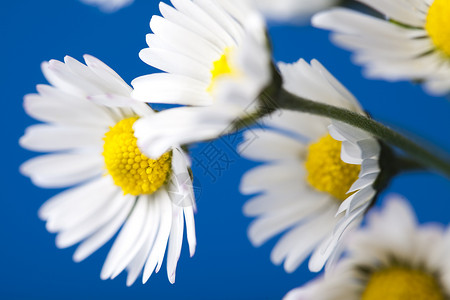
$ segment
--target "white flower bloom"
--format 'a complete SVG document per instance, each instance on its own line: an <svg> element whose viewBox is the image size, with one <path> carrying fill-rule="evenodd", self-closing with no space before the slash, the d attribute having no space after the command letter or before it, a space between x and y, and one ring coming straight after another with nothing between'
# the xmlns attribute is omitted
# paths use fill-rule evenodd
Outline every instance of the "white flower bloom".
<svg viewBox="0 0 450 300"><path fill-rule="evenodd" d="M285 296L284 300L325 300L344 299L348 300L397 299L416 299L441 300L450 298L450 258L448 254L450 250L450 232L448 228L445 232L440 227L430 224L418 226L413 212L408 203L400 198L392 198L381 212L374 213L369 216L367 227L351 236L348 241L349 253L332 272L302 287L293 290Z"/></svg>
<svg viewBox="0 0 450 300"><path fill-rule="evenodd" d="M339 45L355 52L353 61L366 67L365 72L368 77L392 80L423 80L428 91L435 94L441 94L450 92L450 25L449 21L450 9L450 2L446 0L416 0L412 1L398 0L386 1L358 0L385 15L387 20L381 19L347 9L335 9L315 15L312 19L314 26L334 31L333 40Z"/></svg>
<svg viewBox="0 0 450 300"><path fill-rule="evenodd" d="M128 270L127 285L132 285L143 269L143 283L147 281L150 275L160 270L168 242L167 271L170 283L174 282L177 262L180 255L185 221L191 257L195 253L196 242L194 220L195 207L191 182L188 175L189 160L181 149L175 147L156 160L148 159L138 150L132 128L133 123L139 118L154 114L151 108L130 98L131 88L110 68L94 57L84 56L87 66L70 57L65 57L65 63L53 60L42 64L44 75L52 85L37 85L38 93L25 96L24 107L28 114L45 123L29 126L20 141L21 146L31 150L50 153L28 160L19 169L38 186L46 188L62 188L75 186L51 198L39 209L39 217L46 221L46 228L53 233L58 233L55 244L60 248L65 248L81 242L74 254L73 259L78 262L84 259L106 243L120 230L104 264L101 274L101 279L114 278L124 270Z"/></svg>
<svg viewBox="0 0 450 300"><path fill-rule="evenodd" d="M137 122L134 128L139 141L139 147L150 157L157 157L166 151L172 145L179 145L214 138L232 129L230 125L239 118L247 116L257 111L259 103L256 99L271 79L270 58L266 37L264 21L260 15L252 11L240 1L207 1L173 0L175 9L161 2L160 8L164 18L153 16L150 25L154 33L147 36L148 48L141 51L140 55L143 61L166 72L147 75L136 79L132 83L135 89L132 94L136 99L148 102L160 102L194 106L196 107L180 107L166 110Z"/></svg>
<svg viewBox="0 0 450 300"><path fill-rule="evenodd" d="M79 0L82 2L89 5L98 6L102 11L110 13L110 12L114 12L120 9L133 3L135 1L133 0Z"/></svg>
<svg viewBox="0 0 450 300"><path fill-rule="evenodd" d="M339 256L343 237L350 228L358 226L376 193L373 186L380 171L378 163L380 147L376 139L361 130L318 116L289 111L280 111L262 120L270 129L257 129L248 131L240 148L241 154L248 158L266 163L247 172L241 181L241 191L245 194L260 194L245 204L244 214L258 218L250 225L248 233L250 240L255 246L259 246L277 234L285 232L272 251L271 259L274 264L281 264L284 260L284 267L287 272L292 272L313 252L309 265L310 270L319 271L328 260L327 267L331 266ZM363 113L356 99L318 62L313 60L310 65L302 60L294 64L279 64L286 90L301 97L349 109L358 113Z"/></svg>
<svg viewBox="0 0 450 300"><path fill-rule="evenodd" d="M307 0L279 0L275 1L271 0L251 0L261 11L267 18L279 21L291 21L295 22L304 21L308 18L313 14L324 9L332 6L338 3L338 0L317 0L313 1Z"/></svg>

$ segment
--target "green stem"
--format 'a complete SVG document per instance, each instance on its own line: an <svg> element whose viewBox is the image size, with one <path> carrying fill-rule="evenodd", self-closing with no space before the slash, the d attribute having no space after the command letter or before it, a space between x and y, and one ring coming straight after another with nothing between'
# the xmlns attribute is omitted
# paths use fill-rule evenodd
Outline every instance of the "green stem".
<svg viewBox="0 0 450 300"><path fill-rule="evenodd" d="M361 129L371 134L381 140L391 145L400 149L427 169L433 169L450 178L450 160L439 157L430 152L404 136L380 123L360 114L344 109L317 102L305 99L292 94L284 90L279 92L277 102L278 108L298 111L323 116L343 122Z"/></svg>

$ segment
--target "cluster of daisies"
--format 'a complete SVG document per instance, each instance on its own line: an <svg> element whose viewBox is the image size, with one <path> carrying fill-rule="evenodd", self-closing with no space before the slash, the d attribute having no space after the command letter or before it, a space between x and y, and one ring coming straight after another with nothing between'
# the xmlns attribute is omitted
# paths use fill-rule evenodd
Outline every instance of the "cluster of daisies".
<svg viewBox="0 0 450 300"><path fill-rule="evenodd" d="M146 38L148 46L138 54L144 63L163 71L135 78L130 86L113 70L96 58L85 55L85 64L67 56L63 62L54 60L42 63L42 70L50 85L37 85L37 93L24 96L25 112L42 123L28 127L20 142L23 148L46 153L21 164L21 172L32 180L35 185L46 188L68 188L44 203L39 212L49 232L56 233L56 244L60 249L78 244L72 259L82 261L110 240L115 239L101 271L101 279L114 278L126 270L128 285L132 285L140 275L143 283L161 269L165 255L168 280L173 284L185 230L191 257L195 253L196 241L194 216L196 208L188 146L193 143L214 139L238 129L241 120L263 124L245 133L239 151L244 157L263 163L243 176L240 187L242 194L255 196L244 205L244 214L255 218L247 231L250 240L256 247L281 234L271 253L272 263L283 265L286 272L293 272L309 257L309 269L314 272L326 271L322 277L287 294L286 299L447 299L450 295L450 233L435 225L419 226L408 203L399 197L390 198L383 210L366 216L393 170L386 167L395 157L388 146L370 133L340 121L277 106L277 99L282 94L333 106L369 118L353 95L317 60L274 64L264 19L296 20L338 3L332 0L315 1L215 0L171 0L171 4L159 3L161 16L153 16L150 22L151 31ZM366 76L391 80L407 79L422 82L429 92L443 94L450 92L450 3L446 0L358 0L380 13L384 18L371 16L345 8L336 8L314 15L312 21L315 26L332 30L334 42L355 52L355 62L365 65ZM112 11L133 1L82 0ZM158 112L151 108L154 102L174 106ZM367 219L366 228L358 229L363 219Z"/></svg>

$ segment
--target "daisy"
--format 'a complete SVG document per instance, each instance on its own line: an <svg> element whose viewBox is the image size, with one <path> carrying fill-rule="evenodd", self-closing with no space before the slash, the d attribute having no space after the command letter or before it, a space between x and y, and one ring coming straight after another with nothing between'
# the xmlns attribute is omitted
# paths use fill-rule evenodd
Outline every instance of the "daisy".
<svg viewBox="0 0 450 300"><path fill-rule="evenodd" d="M270 0L252 0L255 6L259 8L266 17L273 20L282 21L295 21L293 22L303 21L308 18L313 14L319 11L332 6L338 3L338 0L318 0L314 1L304 0L280 0L276 1Z"/></svg>
<svg viewBox="0 0 450 300"><path fill-rule="evenodd" d="M284 267L287 272L292 272L313 252L309 265L311 271L320 271L326 262L328 267L339 257L341 244L345 234L351 228L357 226L377 193L374 184L380 171L379 163L380 147L376 139L359 129L313 115L289 111L280 111L262 120L270 128L249 130L246 134L239 150L242 155L250 159L265 163L251 170L244 175L241 182L241 192L245 194L259 194L245 204L243 208L245 215L257 218L249 227L248 234L250 241L256 246L260 246L272 237L284 232L271 254L271 259L274 264L281 264L284 260ZM289 92L314 101L324 101L328 104L342 107L361 114L363 113L357 101L318 61L312 60L311 65L301 60L294 64L279 64L284 83L283 87Z"/></svg>
<svg viewBox="0 0 450 300"><path fill-rule="evenodd" d="M133 3L135 1L133 0L79 0L82 2L86 4L97 6L103 11L108 13L117 11L118 10Z"/></svg>
<svg viewBox="0 0 450 300"><path fill-rule="evenodd" d="M342 260L333 272L300 288L295 289L286 295L285 300L322 300L345 299L351 300L394 299L418 299L437 300L450 299L450 259L448 255L450 248L450 238L449 229L445 231L436 225L427 224L419 227L412 210L405 200L398 198L392 198L387 204L383 211L371 214L366 228L357 232L349 239L348 248L349 252L347 257Z"/></svg>
<svg viewBox="0 0 450 300"><path fill-rule="evenodd" d="M260 107L258 97L271 80L271 62L266 37L264 21L261 16L245 5L244 1L207 1L173 0L174 8L161 2L160 9L164 18L155 15L149 24L154 33L147 36L148 48L141 51L140 56L143 61L166 72L139 77L132 82L134 89L132 95L140 101L169 103L189 106L173 108L138 121L134 128L139 141L139 147L150 157L158 157L172 145L191 143L217 137L231 130L233 121L256 113Z"/></svg>
<svg viewBox="0 0 450 300"><path fill-rule="evenodd" d="M24 102L25 111L31 116L45 123L29 126L20 141L21 146L30 150L50 153L28 160L19 169L38 186L46 188L60 188L73 187L49 199L39 210L39 217L46 221L47 231L56 234L56 247L65 248L80 243L73 256L74 262L82 261L111 239L121 229L104 263L101 275L102 279L114 278L124 270L128 270L127 285L132 285L143 269L143 284L151 274L160 270L168 242L167 271L170 283L175 281L175 271L181 248L185 221L191 257L195 251L196 241L193 215L195 207L191 183L188 174L189 162L182 149L174 148L155 160L147 158L137 148L132 126L137 119L154 114L151 108L130 98L131 88L111 69L96 58L85 55L87 66L70 57L65 58L65 63L54 60L42 64L43 73L51 85L37 85L38 94L26 95Z"/></svg>
<svg viewBox="0 0 450 300"><path fill-rule="evenodd" d="M424 81L426 89L432 93L439 94L448 93L450 89L450 26L449 20L450 10L450 2L446 0L416 0L412 1L400 0L386 1L358 0L385 15L386 19L381 19L347 9L335 9L315 15L312 21L315 26L320 28L329 29L336 32L332 37L337 44L355 52L354 58L355 62L365 66L365 72L368 77L392 80L417 80Z"/></svg>

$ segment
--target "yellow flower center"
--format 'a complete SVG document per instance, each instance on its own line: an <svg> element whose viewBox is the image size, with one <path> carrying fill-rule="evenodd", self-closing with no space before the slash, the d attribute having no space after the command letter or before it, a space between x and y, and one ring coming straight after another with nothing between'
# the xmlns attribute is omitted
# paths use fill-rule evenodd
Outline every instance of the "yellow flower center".
<svg viewBox="0 0 450 300"><path fill-rule="evenodd" d="M429 274L419 270L415 270L403 267L391 267L389 268L377 271L371 276L361 298L363 300L408 300L412 299L417 300L444 300L445 297L435 277Z"/></svg>
<svg viewBox="0 0 450 300"><path fill-rule="evenodd" d="M360 170L360 165L348 164L342 161L340 156L341 152L341 142L334 139L328 134L316 142L309 145L305 166L307 171L307 182L318 191L327 192L339 200L343 201L348 197L347 192L353 183L357 180Z"/></svg>
<svg viewBox="0 0 450 300"><path fill-rule="evenodd" d="M116 185L122 188L124 194L139 195L152 193L159 189L166 181L171 171L172 152L168 152L162 155L159 159L155 160L147 158L144 154L142 154L137 146L137 140L134 135L133 124L139 118L135 117L131 117L120 121L105 134L104 141L104 149L103 154L105 161L107 171L112 177Z"/></svg>
<svg viewBox="0 0 450 300"><path fill-rule="evenodd" d="M442 51L448 56L450 56L450 0L435 0L430 7L428 13L425 27L434 44L438 49Z"/></svg>
<svg viewBox="0 0 450 300"><path fill-rule="evenodd" d="M237 74L236 70L233 69L230 65L229 59L230 57L230 53L233 51L229 48L225 48L223 55L217 60L213 62L213 67L211 71L211 75L212 75L210 84L207 89L207 91L211 93L214 89L216 84L216 80L220 77L224 76L225 75L233 75Z"/></svg>

